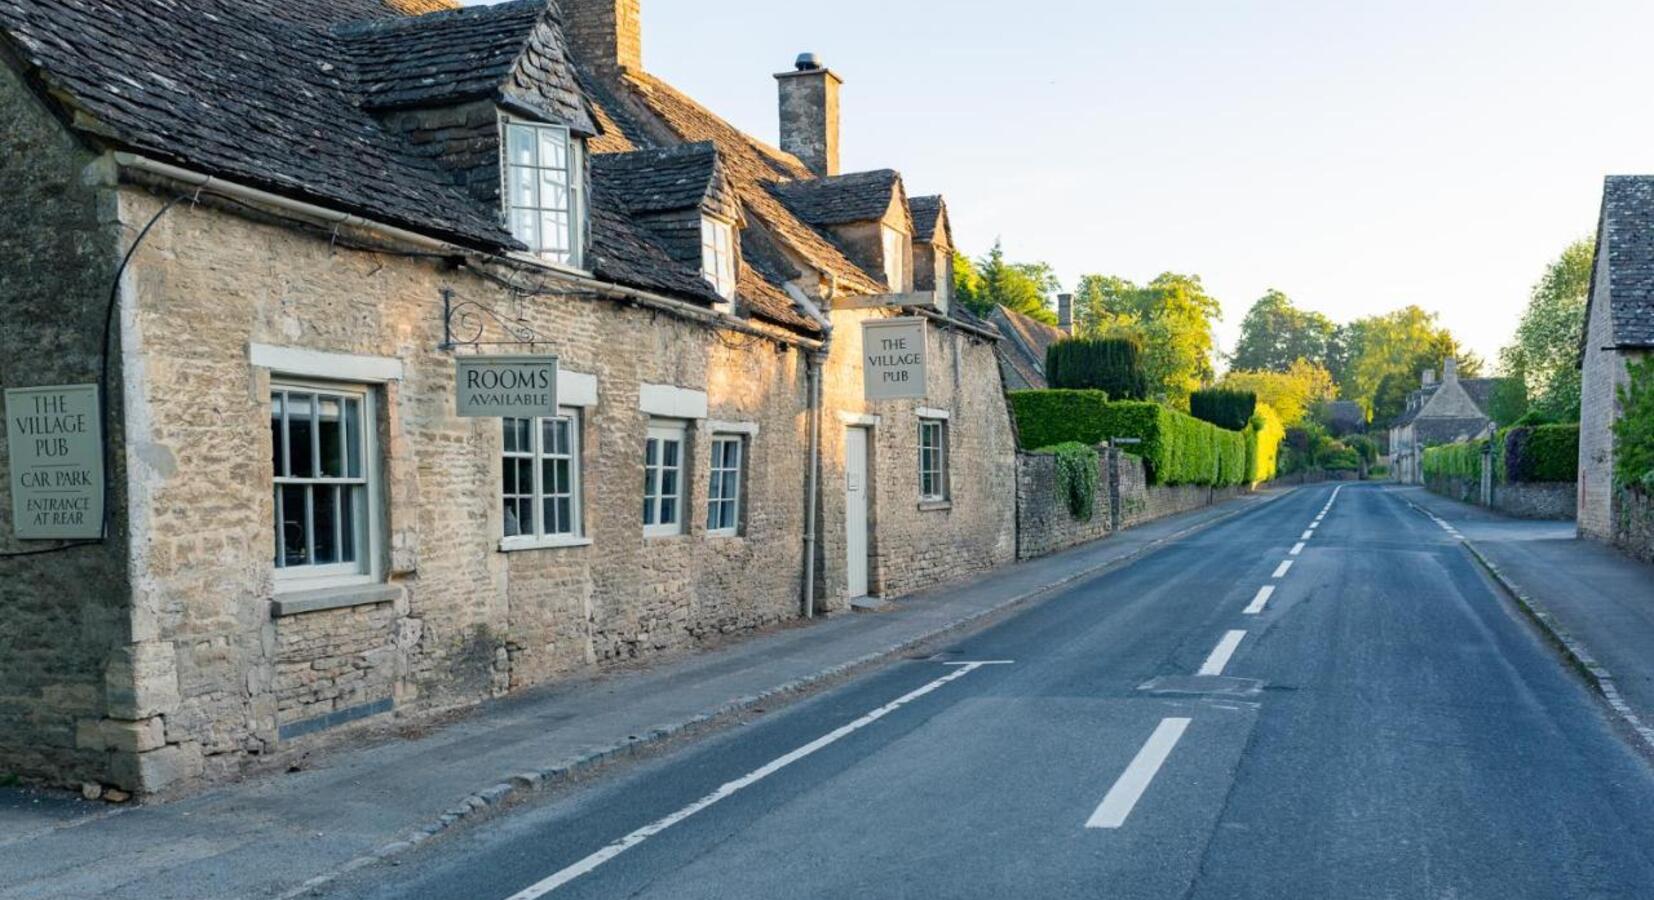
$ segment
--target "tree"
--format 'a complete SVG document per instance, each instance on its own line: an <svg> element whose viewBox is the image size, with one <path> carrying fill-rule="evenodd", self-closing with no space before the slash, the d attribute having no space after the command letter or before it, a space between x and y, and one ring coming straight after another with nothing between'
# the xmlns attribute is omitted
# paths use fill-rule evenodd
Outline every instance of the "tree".
<svg viewBox="0 0 1654 900"><path fill-rule="evenodd" d="M1140 363L1141 350L1132 338L1070 338L1055 342L1047 349L1045 366L1046 379L1050 387L1062 389L1101 389L1112 400L1142 400L1147 393L1147 382Z"/></svg>
<svg viewBox="0 0 1654 900"><path fill-rule="evenodd" d="M1482 364L1480 358L1462 349L1450 332L1438 324L1437 315L1411 305L1392 312L1358 319L1339 329L1334 356L1340 397L1360 402L1370 411L1374 411L1374 401L1381 383L1386 375L1396 374L1411 377L1416 389L1418 372L1427 367L1439 368L1441 361L1448 356L1456 358L1461 377L1478 377Z"/></svg>
<svg viewBox="0 0 1654 900"><path fill-rule="evenodd" d="M1221 315L1221 304L1207 293L1198 277L1165 272L1144 287L1114 276L1089 275L1082 277L1076 299L1076 329L1086 336L1134 338L1143 349L1142 363L1153 399L1186 408L1190 392L1211 383L1215 374L1213 324Z"/></svg>
<svg viewBox="0 0 1654 900"><path fill-rule="evenodd" d="M1300 360L1293 363L1286 372L1260 371L1231 371L1224 376L1219 386L1233 390L1247 391L1257 395L1258 402L1272 407L1279 415L1284 426L1291 428L1305 423L1312 408L1336 398L1336 390L1332 377L1325 368L1306 360Z"/></svg>
<svg viewBox="0 0 1654 900"><path fill-rule="evenodd" d="M1298 310L1284 293L1271 289L1252 305L1241 324L1241 335L1231 360L1231 367L1238 370L1285 372L1294 362L1303 359L1325 366L1331 358L1337 327L1330 319L1320 313Z"/></svg>
<svg viewBox="0 0 1654 900"><path fill-rule="evenodd" d="M1042 262L1030 263L1010 263L1005 258L1001 242L997 240L988 254L974 261L956 253L954 271L954 297L974 313L984 316L990 314L995 306L1002 306L1048 324L1056 324L1057 317L1050 307L1050 296L1060 290L1061 285L1048 264Z"/></svg>
<svg viewBox="0 0 1654 900"><path fill-rule="evenodd" d="M1550 263L1540 281L1535 284L1511 345L1500 350L1502 374L1522 381L1532 408L1560 421L1577 421L1579 415L1581 376L1577 363L1593 264L1594 239L1583 239L1568 245L1557 259Z"/></svg>

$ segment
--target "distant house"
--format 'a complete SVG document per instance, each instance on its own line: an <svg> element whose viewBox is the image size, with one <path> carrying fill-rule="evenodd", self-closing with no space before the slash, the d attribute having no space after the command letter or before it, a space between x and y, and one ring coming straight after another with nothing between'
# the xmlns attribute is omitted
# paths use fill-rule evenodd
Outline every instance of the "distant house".
<svg viewBox="0 0 1654 900"><path fill-rule="evenodd" d="M1005 338L998 345L999 364L1006 390L1041 389L1049 387L1045 373L1046 352L1051 345L1069 336L1068 332L1062 328L1041 322L1026 315L997 305L988 319Z"/></svg>
<svg viewBox="0 0 1654 900"><path fill-rule="evenodd" d="M1616 391L1628 380L1627 362L1646 357L1654 346L1654 176L1612 176L1605 183L1580 361L1582 373L1581 419L1577 522L1581 535L1612 541L1623 497L1614 487L1614 422L1622 415Z"/></svg>
<svg viewBox="0 0 1654 900"><path fill-rule="evenodd" d="M1433 369L1422 372L1423 386L1409 395L1406 411L1390 425L1390 444L1396 479L1405 483L1422 483L1420 456L1426 447L1478 438L1492 432L1494 424L1488 412L1491 396L1502 379L1492 378L1459 379L1455 361L1451 356L1444 361L1441 381L1437 383Z"/></svg>

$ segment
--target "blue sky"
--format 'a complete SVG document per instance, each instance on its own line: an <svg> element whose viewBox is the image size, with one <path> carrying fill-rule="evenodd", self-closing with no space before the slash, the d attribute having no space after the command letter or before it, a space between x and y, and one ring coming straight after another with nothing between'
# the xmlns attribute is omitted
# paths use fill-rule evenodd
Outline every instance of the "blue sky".
<svg viewBox="0 0 1654 900"><path fill-rule="evenodd" d="M1226 309L1220 340L1229 350L1247 306L1270 286L1340 321L1413 303L1431 310L1489 361L1513 330L1530 286L1567 242L1594 230L1604 174L1654 171L1654 119L1647 99L1654 90L1654 4L1625 2L1341 2L1166 0L1136 2L839 0L825 5L753 0L643 0L645 65L744 129L773 142L777 131L774 73L788 68L798 51L812 50L844 78L842 139L845 170L891 167L902 170L910 193L945 193L959 244L974 256L1001 236L1012 258L1049 260L1069 286L1090 271L1146 280L1165 269L1199 274Z"/></svg>

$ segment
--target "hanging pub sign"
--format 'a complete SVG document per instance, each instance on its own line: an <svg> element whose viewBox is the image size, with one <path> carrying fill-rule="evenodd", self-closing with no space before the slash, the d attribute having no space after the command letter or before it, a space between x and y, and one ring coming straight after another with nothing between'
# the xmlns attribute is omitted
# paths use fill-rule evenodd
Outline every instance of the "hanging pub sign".
<svg viewBox="0 0 1654 900"><path fill-rule="evenodd" d="M456 410L459 417L478 418L490 417L509 418L553 417L557 415L557 387L558 357L546 355L518 356L461 356L456 358Z"/></svg>
<svg viewBox="0 0 1654 900"><path fill-rule="evenodd" d="M914 398L923 398L926 393L926 320L920 317L904 317L863 321L863 374L865 397L868 401Z"/></svg>
<svg viewBox="0 0 1654 900"><path fill-rule="evenodd" d="M15 538L24 540L99 539L103 531L104 463L98 390L94 384L5 389L5 412Z"/></svg>

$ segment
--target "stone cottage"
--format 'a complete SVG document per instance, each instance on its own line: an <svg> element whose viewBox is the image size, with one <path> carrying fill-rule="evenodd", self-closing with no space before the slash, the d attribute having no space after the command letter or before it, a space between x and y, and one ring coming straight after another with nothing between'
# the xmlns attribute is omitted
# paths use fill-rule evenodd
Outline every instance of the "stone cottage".
<svg viewBox="0 0 1654 900"><path fill-rule="evenodd" d="M1045 374L1046 355L1051 345L1071 335L1066 328L1050 325L1004 306L996 306L989 318L1003 336L999 346L1000 367L1007 390L1042 389L1050 387Z"/></svg>
<svg viewBox="0 0 1654 900"><path fill-rule="evenodd" d="M1458 376L1456 359L1449 357L1443 360L1441 381L1437 382L1434 370L1426 369L1421 374L1422 387L1408 395L1406 410L1390 425L1389 436L1394 478L1404 483L1422 483L1421 459L1424 448L1436 445L1476 439L1491 433L1494 423L1487 411L1493 393L1499 382L1497 378L1462 379Z"/></svg>
<svg viewBox="0 0 1654 900"><path fill-rule="evenodd" d="M369 725L460 706L565 675L807 615L844 610L859 595L896 596L1014 555L1014 451L995 358L996 330L948 304L942 203L910 200L896 172L837 173L837 75L812 63L781 75L782 150L745 136L641 69L638 2L527 1L455 10L440 0L214 0L162 6L140 0L0 0L0 184L14 212L0 227L0 385L96 385L102 400L104 507L101 536L32 540L14 518L10 454L0 468L0 770L55 782L99 781L148 792L230 774ZM456 360L481 354L556 355L555 407L532 417L462 417L456 395ZM928 361L924 397L873 402L862 397L860 323L898 315L923 319Z"/></svg>
<svg viewBox="0 0 1654 900"><path fill-rule="evenodd" d="M1580 360L1582 379L1577 525L1581 535L1605 541L1629 541L1641 545L1628 548L1646 554L1654 553L1654 532L1644 532L1640 539L1624 532L1630 511L1625 505L1639 499L1615 488L1613 423L1622 415L1617 390L1628 381L1627 362L1644 358L1654 349L1654 226L1654 176L1612 176L1605 181ZM1651 520L1644 500L1641 519Z"/></svg>

